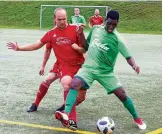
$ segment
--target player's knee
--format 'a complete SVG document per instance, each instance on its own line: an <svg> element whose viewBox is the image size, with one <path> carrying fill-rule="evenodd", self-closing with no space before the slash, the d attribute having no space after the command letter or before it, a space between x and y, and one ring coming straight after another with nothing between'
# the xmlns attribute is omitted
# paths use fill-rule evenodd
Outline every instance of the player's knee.
<svg viewBox="0 0 163 134"><path fill-rule="evenodd" d="M74 77L71 82L70 87L74 89L79 90L82 86L82 81L78 78L76 78Z"/></svg>
<svg viewBox="0 0 163 134"><path fill-rule="evenodd" d="M63 84L64 91L68 91L70 88L71 87L67 84Z"/></svg>
<svg viewBox="0 0 163 134"><path fill-rule="evenodd" d="M127 98L126 92L125 91L123 87L119 88L119 89L114 91L114 93L121 101L125 101Z"/></svg>

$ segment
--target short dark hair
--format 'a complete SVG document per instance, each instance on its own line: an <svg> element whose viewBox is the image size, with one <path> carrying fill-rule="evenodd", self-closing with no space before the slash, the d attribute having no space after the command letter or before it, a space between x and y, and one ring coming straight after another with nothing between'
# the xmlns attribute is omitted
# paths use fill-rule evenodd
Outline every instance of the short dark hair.
<svg viewBox="0 0 163 134"><path fill-rule="evenodd" d="M119 20L119 12L115 10L109 10L106 17L106 20L109 18L113 20Z"/></svg>

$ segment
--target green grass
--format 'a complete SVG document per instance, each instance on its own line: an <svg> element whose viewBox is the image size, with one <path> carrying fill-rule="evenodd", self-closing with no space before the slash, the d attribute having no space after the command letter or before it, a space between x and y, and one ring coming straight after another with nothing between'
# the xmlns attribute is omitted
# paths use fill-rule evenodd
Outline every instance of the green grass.
<svg viewBox="0 0 163 134"><path fill-rule="evenodd" d="M0 1L0 13L1 11L0 20L0 27L5 28L12 28L39 29L40 6L41 4L52 5L87 5L104 6L108 6L119 11L121 16L120 17L120 23L118 27L118 28L120 32L131 33L142 33L157 34L161 34L162 32L162 3L161 1L153 3L149 2L128 2L98 1L79 1L81 2L75 1L63 1L29 1L23 1L25 2L17 1ZM47 29L52 28L53 11L54 9L52 8L48 8L43 11L43 28ZM81 7L81 14L84 15L88 23L88 18L93 15L93 9L90 8L86 8L82 9ZM73 9L71 8L67 8L69 17L73 14Z"/></svg>
<svg viewBox="0 0 163 134"><path fill-rule="evenodd" d="M144 119L147 124L147 130L143 131L138 130L132 123L132 118L117 98L113 95L107 95L105 90L96 81L87 92L87 99L77 108L79 124L79 130L92 131L97 132L96 127L96 121L103 116L109 116L116 122L115 134L144 134L155 130L161 127L162 123L162 100L162 82L161 75L162 77L161 50L161 35L154 35L122 34L126 41L131 52L135 58L137 63L141 69L140 75L136 75L130 66L128 65L123 57L119 55L115 71L119 77L128 94L133 100L140 116ZM47 94L41 103L37 112L28 114L26 111L27 107L33 102L40 83L46 76L40 77L38 74L43 56L44 48L33 52L16 52L9 50L7 50L6 43L10 41L16 41L21 45L36 41L43 35L45 31L28 30L0 29L1 41L0 53L1 51L0 61L1 65L0 70L0 83L1 87L0 100L0 119L19 122L38 124L46 126L63 127L58 121L54 120L53 114L56 108L62 104L62 89L58 80L51 85ZM43 129L19 126L0 123L0 133L5 134L17 134L21 133L26 134L65 134L65 132L52 131ZM55 60L52 53L51 57L46 65L45 76L51 68Z"/></svg>

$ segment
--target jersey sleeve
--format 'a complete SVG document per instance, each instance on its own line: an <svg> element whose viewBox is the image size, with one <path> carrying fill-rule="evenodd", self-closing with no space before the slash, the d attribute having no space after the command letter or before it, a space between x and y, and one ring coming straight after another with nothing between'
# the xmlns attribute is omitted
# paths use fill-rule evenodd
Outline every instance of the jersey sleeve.
<svg viewBox="0 0 163 134"><path fill-rule="evenodd" d="M104 19L105 18L101 17L101 23L104 23Z"/></svg>
<svg viewBox="0 0 163 134"><path fill-rule="evenodd" d="M52 49L52 45L49 43L46 44L46 49Z"/></svg>
<svg viewBox="0 0 163 134"><path fill-rule="evenodd" d="M94 27L90 30L90 31L87 37L87 43L88 47L89 47L92 35L92 34Z"/></svg>
<svg viewBox="0 0 163 134"><path fill-rule="evenodd" d="M83 24L86 24L86 20L85 20L84 16L81 16Z"/></svg>
<svg viewBox="0 0 163 134"><path fill-rule="evenodd" d="M131 53L130 53L126 44L124 40L121 36L118 36L118 48L120 53L126 58L127 58L131 57Z"/></svg>
<svg viewBox="0 0 163 134"><path fill-rule="evenodd" d="M48 31L40 40L42 43L47 44L45 43L50 43L50 32Z"/></svg>

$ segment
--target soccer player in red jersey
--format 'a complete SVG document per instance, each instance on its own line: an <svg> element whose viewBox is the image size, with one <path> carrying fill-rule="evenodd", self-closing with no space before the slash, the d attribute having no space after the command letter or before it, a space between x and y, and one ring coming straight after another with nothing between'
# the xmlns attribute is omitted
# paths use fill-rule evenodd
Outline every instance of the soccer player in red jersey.
<svg viewBox="0 0 163 134"><path fill-rule="evenodd" d="M50 70L48 75L43 82L41 82L39 89L38 89L36 97L34 102L33 102L31 106L27 111L28 112L32 112L37 111L39 104L43 98L46 94L51 83L58 79L60 75L59 76L60 72L60 69L59 62L56 61L54 64L53 68ZM44 72L45 66L50 56L52 47L49 42L48 44L47 42L46 47L46 49L45 49L43 61L39 72L40 75L44 75ZM76 102L76 106L77 105L81 103L85 100L86 92L85 90L81 90L81 91L78 95ZM63 105L59 108L55 111L63 111L65 106L64 102ZM74 44L71 46L75 49L77 49L73 47L78 47ZM48 87L46 88L44 88L44 85L48 85Z"/></svg>
<svg viewBox="0 0 163 134"><path fill-rule="evenodd" d="M95 9L94 16L91 16L89 20L89 27L91 28L95 25L103 25L104 23L104 18L98 14L100 14L100 13L99 9Z"/></svg>
<svg viewBox="0 0 163 134"><path fill-rule="evenodd" d="M39 49L45 45L46 43L50 43L51 44L58 63L55 65L58 66L59 64L59 74L61 83L64 89L64 100L65 100L69 90L70 85L72 78L76 73L81 66L83 64L84 60L83 54L80 53L85 51L84 48L86 49L86 42L82 28L75 25L69 25L67 22L67 13L65 9L61 8L57 8L54 13L54 18L56 23L56 27L55 27L49 31L38 41L24 46L20 46L16 43L9 42L8 44L8 48L17 51L33 51ZM73 121L75 121L71 124L76 124L76 107L74 106L72 111L74 112ZM44 89L49 87L50 86L45 83L41 85ZM77 124L76 126L72 126L72 129L77 129Z"/></svg>

